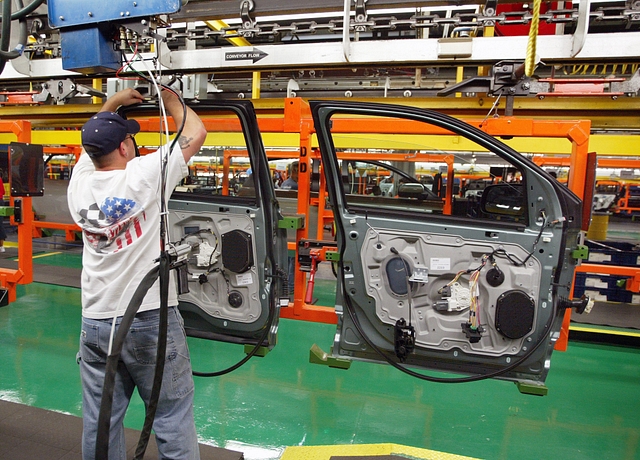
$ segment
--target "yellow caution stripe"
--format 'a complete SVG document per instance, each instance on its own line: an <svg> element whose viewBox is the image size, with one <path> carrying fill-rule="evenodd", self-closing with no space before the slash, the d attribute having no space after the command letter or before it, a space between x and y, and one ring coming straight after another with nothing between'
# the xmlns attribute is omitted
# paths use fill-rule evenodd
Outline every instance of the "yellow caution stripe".
<svg viewBox="0 0 640 460"><path fill-rule="evenodd" d="M586 327L571 325L569 329L572 331L607 334L610 335L614 335L634 337L640 337L640 332L634 332L626 330L621 330L603 329L595 327Z"/></svg>
<svg viewBox="0 0 640 460"><path fill-rule="evenodd" d="M279 460L328 460L333 456L352 456L356 457L361 456L398 455L408 456L413 459L438 460L475 460L471 457L463 456L402 445L388 443L386 444L365 444L359 445L355 444L324 446L292 446L286 448Z"/></svg>

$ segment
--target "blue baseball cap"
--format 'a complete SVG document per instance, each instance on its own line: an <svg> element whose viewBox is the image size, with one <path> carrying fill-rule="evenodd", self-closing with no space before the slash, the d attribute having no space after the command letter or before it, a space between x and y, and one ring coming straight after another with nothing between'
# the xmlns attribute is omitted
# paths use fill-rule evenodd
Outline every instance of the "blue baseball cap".
<svg viewBox="0 0 640 460"><path fill-rule="evenodd" d="M82 144L90 157L99 157L108 154L117 149L120 143L124 141L127 135L132 134L136 134L141 130L138 121L125 119L116 113L106 111L100 112L89 119L82 128Z"/></svg>

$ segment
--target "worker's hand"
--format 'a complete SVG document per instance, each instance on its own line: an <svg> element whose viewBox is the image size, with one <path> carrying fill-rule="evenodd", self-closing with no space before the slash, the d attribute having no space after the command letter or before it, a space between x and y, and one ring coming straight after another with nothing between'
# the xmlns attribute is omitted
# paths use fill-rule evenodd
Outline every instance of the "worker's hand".
<svg viewBox="0 0 640 460"><path fill-rule="evenodd" d="M144 98L137 90L131 88L127 88L116 93L112 96L107 99L101 110L102 111L115 111L121 106L127 106L143 102Z"/></svg>

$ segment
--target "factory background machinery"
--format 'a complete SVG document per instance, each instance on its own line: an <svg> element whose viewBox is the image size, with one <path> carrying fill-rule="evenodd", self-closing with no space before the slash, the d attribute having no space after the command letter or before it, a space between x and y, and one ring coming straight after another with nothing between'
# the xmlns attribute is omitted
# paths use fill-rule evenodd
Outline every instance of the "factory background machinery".
<svg viewBox="0 0 640 460"><path fill-rule="evenodd" d="M636 222L640 184L640 103L640 1L512 2L368 0L313 2L177 0L90 2L78 0L3 2L0 46L0 143L8 145L7 171L16 151L28 143L42 146L44 185L23 193L10 189L6 215L17 230L18 261L4 261L0 272L12 313L38 291L40 266L32 258L34 245L74 252L77 229L66 215L64 188L80 150L78 128L106 95L128 86L155 94L147 75L176 86L203 117L210 135L171 204L171 237L198 249L188 260L184 273L191 292L182 296L182 311L193 336L244 345L249 356L268 353L263 362L283 353L277 330L295 322L330 328L327 353L314 344L308 360L329 366L330 385L346 378L332 374L360 359L367 367L360 379L382 378L382 386L403 379L375 369L372 361L514 380L522 393L545 394L552 349L573 351L568 337L635 342L640 292ZM296 441L266 431L264 444L253 436L223 434L233 425L214 420L239 410L216 403L213 415L202 399L198 423L216 426L202 438L221 447L238 448L248 458L299 458L281 450ZM406 444L476 457L502 458L543 456L510 445L503 432L498 443L475 452L469 443L457 450L432 424L447 424L441 413L423 426L425 435L408 435ZM328 412L309 409L311 441L298 444L348 443L339 420L327 421ZM364 396L360 408L365 419L369 402L373 418L397 406L414 418L436 406L419 395L417 412L404 400ZM145 122L138 138L143 151L159 144L158 117L144 110L127 114ZM257 380L243 372L218 381L229 385L272 386L261 370ZM446 390L451 397L497 391L497 387L469 383ZM625 427L614 435L627 440L626 457L638 455L631 440L639 428L622 415ZM291 173L293 162L299 167L298 193L274 188ZM201 383L198 390L238 402L242 392L213 390L220 383ZM196 357L231 345L193 339ZM375 439L375 426L358 421L366 435L353 434L356 444ZM437 393L442 386L412 380L407 389ZM269 417L257 421L254 413L237 421L264 429ZM400 432L386 437L382 426L379 440L403 444ZM256 389L247 387L246 401L261 405ZM293 264L292 279L286 280L287 248ZM278 239L275 259L263 251ZM475 443L482 437L481 425L472 423ZM302 385L301 399L320 389ZM571 446L566 458L580 458L578 446ZM317 433L335 422L338 426L325 437ZM566 355L553 353L553 360L568 365ZM589 300L597 302L590 316L575 315L591 308ZM585 201L581 212L571 193ZM606 458L601 444L591 450ZM439 374L435 381L456 380ZM586 243L577 236L588 229ZM295 369L306 376L303 363Z"/></svg>

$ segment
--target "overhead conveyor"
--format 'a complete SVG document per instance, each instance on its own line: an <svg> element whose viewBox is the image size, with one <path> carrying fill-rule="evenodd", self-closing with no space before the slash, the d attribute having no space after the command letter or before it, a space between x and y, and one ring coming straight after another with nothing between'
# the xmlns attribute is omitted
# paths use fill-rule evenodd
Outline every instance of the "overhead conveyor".
<svg viewBox="0 0 640 460"><path fill-rule="evenodd" d="M182 6L179 1L157 1L145 5L124 1L110 2L108 8L95 8L83 1L49 2L47 14L40 9L30 17L31 36L38 37L26 45L23 55L11 63L0 78L8 81L103 74L116 71L121 66L118 51L110 46L112 39L123 53L132 53L126 42L134 43L144 59L152 59L156 53L166 73L199 73L294 69L346 69L368 67L398 68L476 66L491 65L503 60L524 61L527 56L546 67L585 62L634 62L640 40L640 7L636 2L582 1L570 8L561 8L554 4L538 13L529 5L513 3L464 1L452 6L440 1L366 1L296 2L295 8L285 1L244 0L236 2L192 1ZM516 28L528 25L535 17L545 26L536 39L537 56L530 56L530 40ZM229 40L242 39L243 46L234 46ZM64 42L74 56L61 52ZM427 71L418 76L429 80ZM131 67L140 69L139 63L132 62Z"/></svg>

